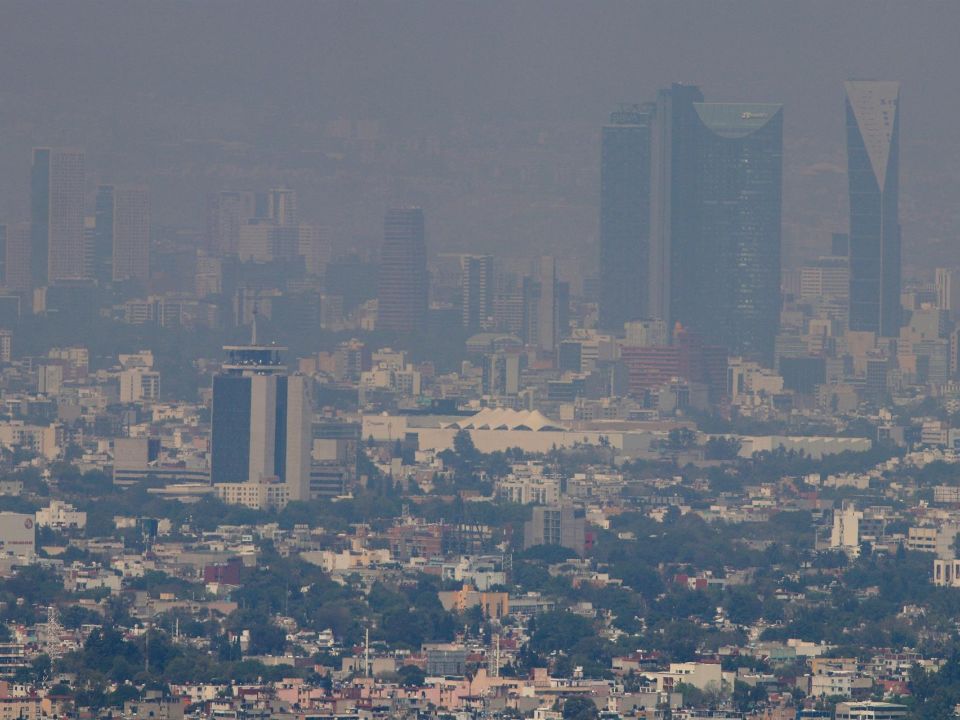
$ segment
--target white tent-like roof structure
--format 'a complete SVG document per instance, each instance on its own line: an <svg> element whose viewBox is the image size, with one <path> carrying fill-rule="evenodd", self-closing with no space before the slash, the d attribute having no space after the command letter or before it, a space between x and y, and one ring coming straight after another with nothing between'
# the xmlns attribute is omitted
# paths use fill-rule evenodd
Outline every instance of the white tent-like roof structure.
<svg viewBox="0 0 960 720"><path fill-rule="evenodd" d="M566 428L551 420L538 411L519 411L503 408L487 408L468 418L464 418L444 426L449 429L482 430L507 430L540 432L541 431L565 431Z"/></svg>

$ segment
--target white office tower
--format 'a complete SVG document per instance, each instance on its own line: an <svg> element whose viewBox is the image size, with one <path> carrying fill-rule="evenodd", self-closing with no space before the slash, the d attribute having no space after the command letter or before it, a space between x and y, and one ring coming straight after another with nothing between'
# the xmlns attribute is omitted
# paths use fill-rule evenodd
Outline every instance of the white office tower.
<svg viewBox="0 0 960 720"><path fill-rule="evenodd" d="M311 424L312 414L307 377L289 374L280 361L281 347L256 345L255 339L250 346L227 346L228 359L213 382L211 478L214 485L222 483L263 483L271 480L286 485L289 500L305 500L309 498L310 452L312 439Z"/></svg>

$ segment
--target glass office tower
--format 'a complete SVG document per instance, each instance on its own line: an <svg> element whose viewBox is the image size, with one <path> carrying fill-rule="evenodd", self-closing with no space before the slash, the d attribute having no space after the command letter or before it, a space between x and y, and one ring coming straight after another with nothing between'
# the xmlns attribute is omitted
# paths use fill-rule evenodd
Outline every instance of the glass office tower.
<svg viewBox="0 0 960 720"><path fill-rule="evenodd" d="M678 323L697 332L708 343L724 346L729 352L772 366L775 338L779 328L780 296L783 118L781 104L705 103L701 91L693 86L676 84L659 92L654 123L650 297L651 316L662 319L671 330Z"/></svg>
<svg viewBox="0 0 960 720"><path fill-rule="evenodd" d="M780 310L782 172L782 145L783 125L782 106L775 104L696 103L694 107L700 120L698 151L698 198L699 248L694 261L696 275L690 289L693 304L697 309L688 323L707 339L735 353L772 367Z"/></svg>
<svg viewBox="0 0 960 720"><path fill-rule="evenodd" d="M650 216L650 172L651 110L648 106L624 105L611 115L609 125L602 129L601 157L600 236L600 290L599 319L601 328L621 332L625 322L646 317L648 311Z"/></svg>
<svg viewBox="0 0 960 720"><path fill-rule="evenodd" d="M899 333L901 318L900 292L901 278L901 239L898 212L899 186L899 83L890 81L847 81L845 85L850 224L849 237L850 284L850 330L871 331L885 337L896 337Z"/></svg>

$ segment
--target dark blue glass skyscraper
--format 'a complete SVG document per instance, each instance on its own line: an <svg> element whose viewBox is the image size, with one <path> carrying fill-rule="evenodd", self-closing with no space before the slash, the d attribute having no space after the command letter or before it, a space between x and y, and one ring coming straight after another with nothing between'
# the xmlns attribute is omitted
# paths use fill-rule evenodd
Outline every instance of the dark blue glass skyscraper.
<svg viewBox="0 0 960 720"><path fill-rule="evenodd" d="M670 329L678 319L691 317L695 310L691 305L692 295L690 289L695 280L691 273L690 260L698 245L697 198L697 151L696 140L699 123L694 107L695 103L704 101L703 94L698 87L676 83L658 93L654 118L652 152L650 290L650 316L663 320Z"/></svg>
<svg viewBox="0 0 960 720"><path fill-rule="evenodd" d="M724 346L731 352L772 366L780 313L782 172L782 106L775 104L696 103L694 107L701 124L698 130L698 195L699 249L693 259L697 274L692 292L695 310L688 323L711 341Z"/></svg>
<svg viewBox="0 0 960 720"><path fill-rule="evenodd" d="M112 265L114 240L114 203L115 189L113 185L98 185L95 201L95 222L93 260L94 264L94 276L102 285L112 281L113 271Z"/></svg>
<svg viewBox="0 0 960 720"><path fill-rule="evenodd" d="M650 134L651 108L628 104L611 115L609 125L602 129L600 220L600 289L599 322L603 329L622 330L625 322L645 317L647 313L650 221Z"/></svg>
<svg viewBox="0 0 960 720"><path fill-rule="evenodd" d="M651 314L665 320L671 328L676 322L701 334L708 342L722 345L731 352L771 366L779 324L782 184L782 106L776 104L706 103L698 87L675 85L659 93L654 124L654 143L651 260Z"/></svg>

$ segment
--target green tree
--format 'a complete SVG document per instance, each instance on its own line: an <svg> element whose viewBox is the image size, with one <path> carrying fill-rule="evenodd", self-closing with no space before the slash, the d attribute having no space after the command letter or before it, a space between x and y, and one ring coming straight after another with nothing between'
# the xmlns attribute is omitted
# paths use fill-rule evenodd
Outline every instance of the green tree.
<svg viewBox="0 0 960 720"><path fill-rule="evenodd" d="M539 653L549 653L555 651L569 651L580 641L594 635L594 630L591 622L586 618L567 611L560 610L543 614L531 620L529 625L531 649Z"/></svg>
<svg viewBox="0 0 960 720"><path fill-rule="evenodd" d="M716 436L709 439L705 445L705 457L709 460L733 460L737 458L741 448L742 444L739 440L733 437Z"/></svg>
<svg viewBox="0 0 960 720"><path fill-rule="evenodd" d="M422 687L425 681L425 672L417 666L413 665L404 665L398 670L398 674L403 685L413 687Z"/></svg>
<svg viewBox="0 0 960 720"><path fill-rule="evenodd" d="M566 699L563 705L562 716L565 720L596 720L599 716L599 712L597 706L591 698L582 696L573 696Z"/></svg>

